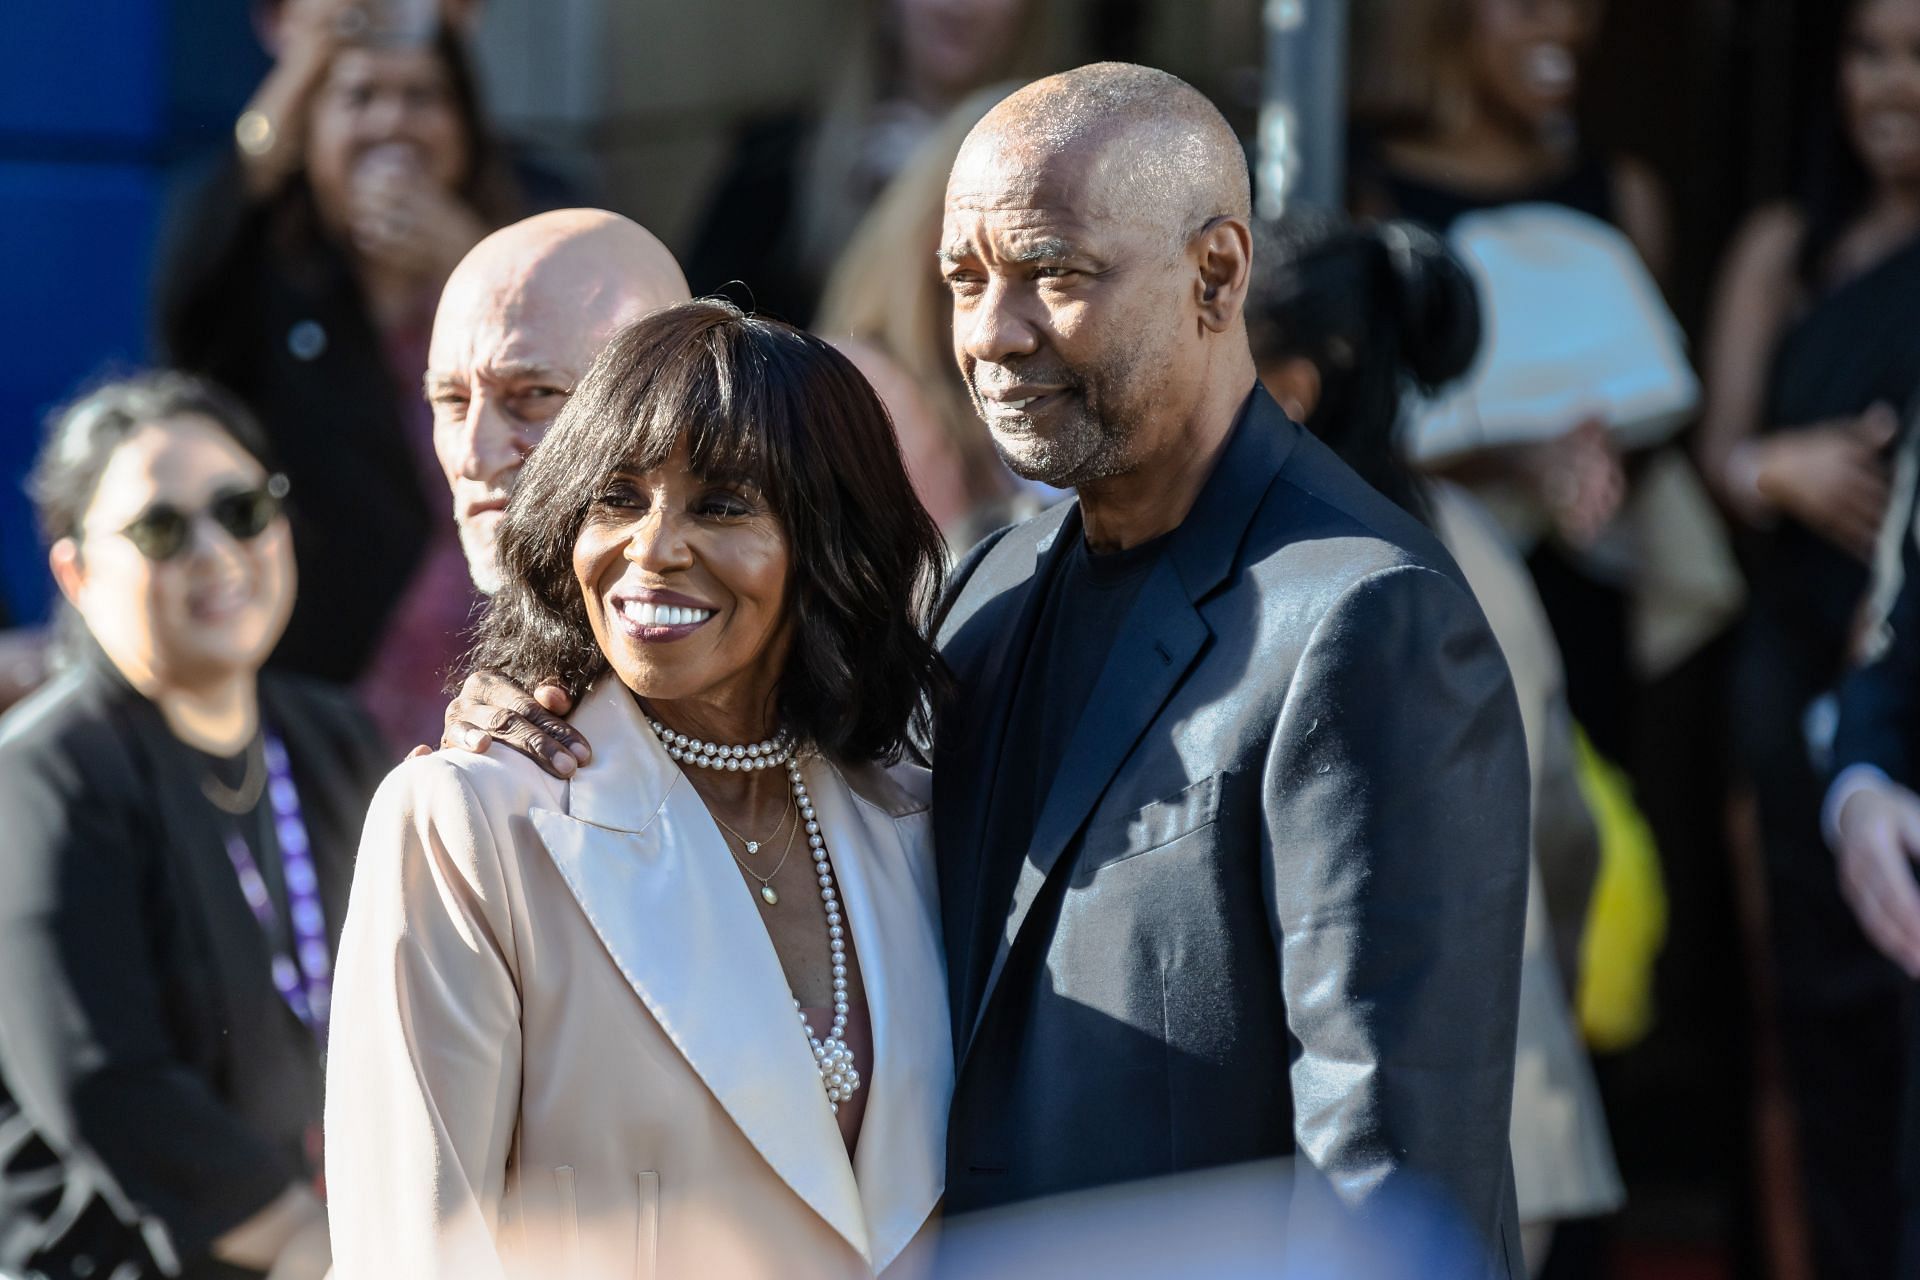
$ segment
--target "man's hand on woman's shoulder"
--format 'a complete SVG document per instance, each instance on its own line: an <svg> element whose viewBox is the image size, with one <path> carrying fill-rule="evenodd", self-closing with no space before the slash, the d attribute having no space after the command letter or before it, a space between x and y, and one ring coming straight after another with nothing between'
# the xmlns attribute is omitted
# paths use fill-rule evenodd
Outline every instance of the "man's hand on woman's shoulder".
<svg viewBox="0 0 1920 1280"><path fill-rule="evenodd" d="M540 684L530 693L498 672L481 670L469 675L447 710L440 748L484 753L496 740L532 759L554 777L566 778L592 760L592 750L585 738L563 718L573 709L573 699L565 689L552 682ZM421 744L409 756L428 754L433 749Z"/></svg>

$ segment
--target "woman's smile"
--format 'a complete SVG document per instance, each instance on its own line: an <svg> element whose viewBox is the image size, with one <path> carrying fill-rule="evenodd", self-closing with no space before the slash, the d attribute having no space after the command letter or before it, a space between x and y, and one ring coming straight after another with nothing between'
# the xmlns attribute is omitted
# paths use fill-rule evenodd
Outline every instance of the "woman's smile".
<svg viewBox="0 0 1920 1280"><path fill-rule="evenodd" d="M614 593L609 600L622 629L633 638L644 643L673 642L689 636L713 619L719 611L715 608L671 592L643 591L631 594Z"/></svg>

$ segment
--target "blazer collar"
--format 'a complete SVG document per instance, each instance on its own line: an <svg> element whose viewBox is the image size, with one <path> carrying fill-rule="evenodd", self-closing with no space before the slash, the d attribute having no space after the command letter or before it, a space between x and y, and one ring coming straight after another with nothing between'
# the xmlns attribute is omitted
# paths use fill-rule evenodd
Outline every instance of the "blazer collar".
<svg viewBox="0 0 1920 1280"><path fill-rule="evenodd" d="M942 989L929 906L915 886L898 823L884 811L858 802L839 772L815 756L805 766L859 953L875 1035L875 1063L859 1149L862 1178L857 1179L828 1105L776 954L709 811L654 736L626 688L608 676L586 695L572 718L595 747L597 760L569 783L565 814L535 808L533 824L596 933L640 1000L743 1133L783 1180L877 1270L910 1239L939 1196L946 1090L937 1078L953 1062L944 1019L925 1017L923 993Z"/></svg>
<svg viewBox="0 0 1920 1280"><path fill-rule="evenodd" d="M1240 409L1226 445L1190 513L1170 539L1168 551L1189 600L1196 604L1228 577L1258 507L1296 447L1303 429L1292 421L1266 391L1256 383Z"/></svg>

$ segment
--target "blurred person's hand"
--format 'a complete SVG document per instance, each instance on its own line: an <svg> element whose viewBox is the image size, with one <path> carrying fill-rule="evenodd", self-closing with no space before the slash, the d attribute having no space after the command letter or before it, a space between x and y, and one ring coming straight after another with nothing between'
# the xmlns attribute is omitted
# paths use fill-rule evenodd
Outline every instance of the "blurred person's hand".
<svg viewBox="0 0 1920 1280"><path fill-rule="evenodd" d="M1891 406L1878 402L1856 419L1845 419L1776 433L1756 444L1754 488L1767 505L1799 521L1830 542L1863 560L1870 560L1889 501L1889 475L1883 452L1899 432L1899 418Z"/></svg>
<svg viewBox="0 0 1920 1280"><path fill-rule="evenodd" d="M349 226L356 249L372 262L395 273L436 280L444 279L488 230L480 218L457 197L435 184L401 147L379 149L355 170L349 196Z"/></svg>
<svg viewBox="0 0 1920 1280"><path fill-rule="evenodd" d="M215 1239L210 1250L217 1260L250 1270L267 1273L269 1280L320 1280L332 1264L325 1209L314 1191L305 1184L295 1183L286 1188L277 1198L246 1220Z"/></svg>
<svg viewBox="0 0 1920 1280"><path fill-rule="evenodd" d="M446 713L441 747L483 753L496 740L529 757L553 776L565 778L592 760L591 748L584 737L562 718L572 710L573 700L562 686L551 682L538 685L531 694L498 672L482 670L468 676ZM427 750L422 746L411 754L418 755Z"/></svg>
<svg viewBox="0 0 1920 1280"><path fill-rule="evenodd" d="M257 196L269 195L300 167L309 105L341 41L366 28L368 16L360 0L286 0L269 32L263 33L276 61L236 123L236 142L248 189Z"/></svg>
<svg viewBox="0 0 1920 1280"><path fill-rule="evenodd" d="M306 1224L290 1238L266 1273L266 1280L321 1280L329 1274L332 1262L328 1224L324 1216Z"/></svg>
<svg viewBox="0 0 1920 1280"><path fill-rule="evenodd" d="M1846 799L1835 820L1835 850L1843 893L1862 928L1874 945L1913 978L1920 978L1920 884L1916 884L1914 862L1920 859L1920 796L1886 779L1861 783Z"/></svg>
<svg viewBox="0 0 1920 1280"><path fill-rule="evenodd" d="M1604 422L1590 418L1558 438L1535 445L1522 446L1518 459L1522 474L1562 539L1578 548L1590 545L1617 513L1625 497L1626 483L1620 458Z"/></svg>

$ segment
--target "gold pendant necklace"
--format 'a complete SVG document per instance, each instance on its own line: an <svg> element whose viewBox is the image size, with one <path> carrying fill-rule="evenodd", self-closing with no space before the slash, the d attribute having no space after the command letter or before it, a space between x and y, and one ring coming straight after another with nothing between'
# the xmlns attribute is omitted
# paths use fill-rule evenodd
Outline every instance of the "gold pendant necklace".
<svg viewBox="0 0 1920 1280"><path fill-rule="evenodd" d="M796 825L790 832L780 860L768 875L762 876L727 845L729 853L748 875L760 883L759 895L768 907L779 905L780 898L769 882L779 874L790 854L798 829Z"/></svg>
<svg viewBox="0 0 1920 1280"><path fill-rule="evenodd" d="M770 844L772 840L778 837L792 815L792 809L784 811L781 821L772 834L764 842L750 839L728 823L715 812L710 811L716 822L728 832L741 841L747 854L751 856L758 853L763 844Z"/></svg>

